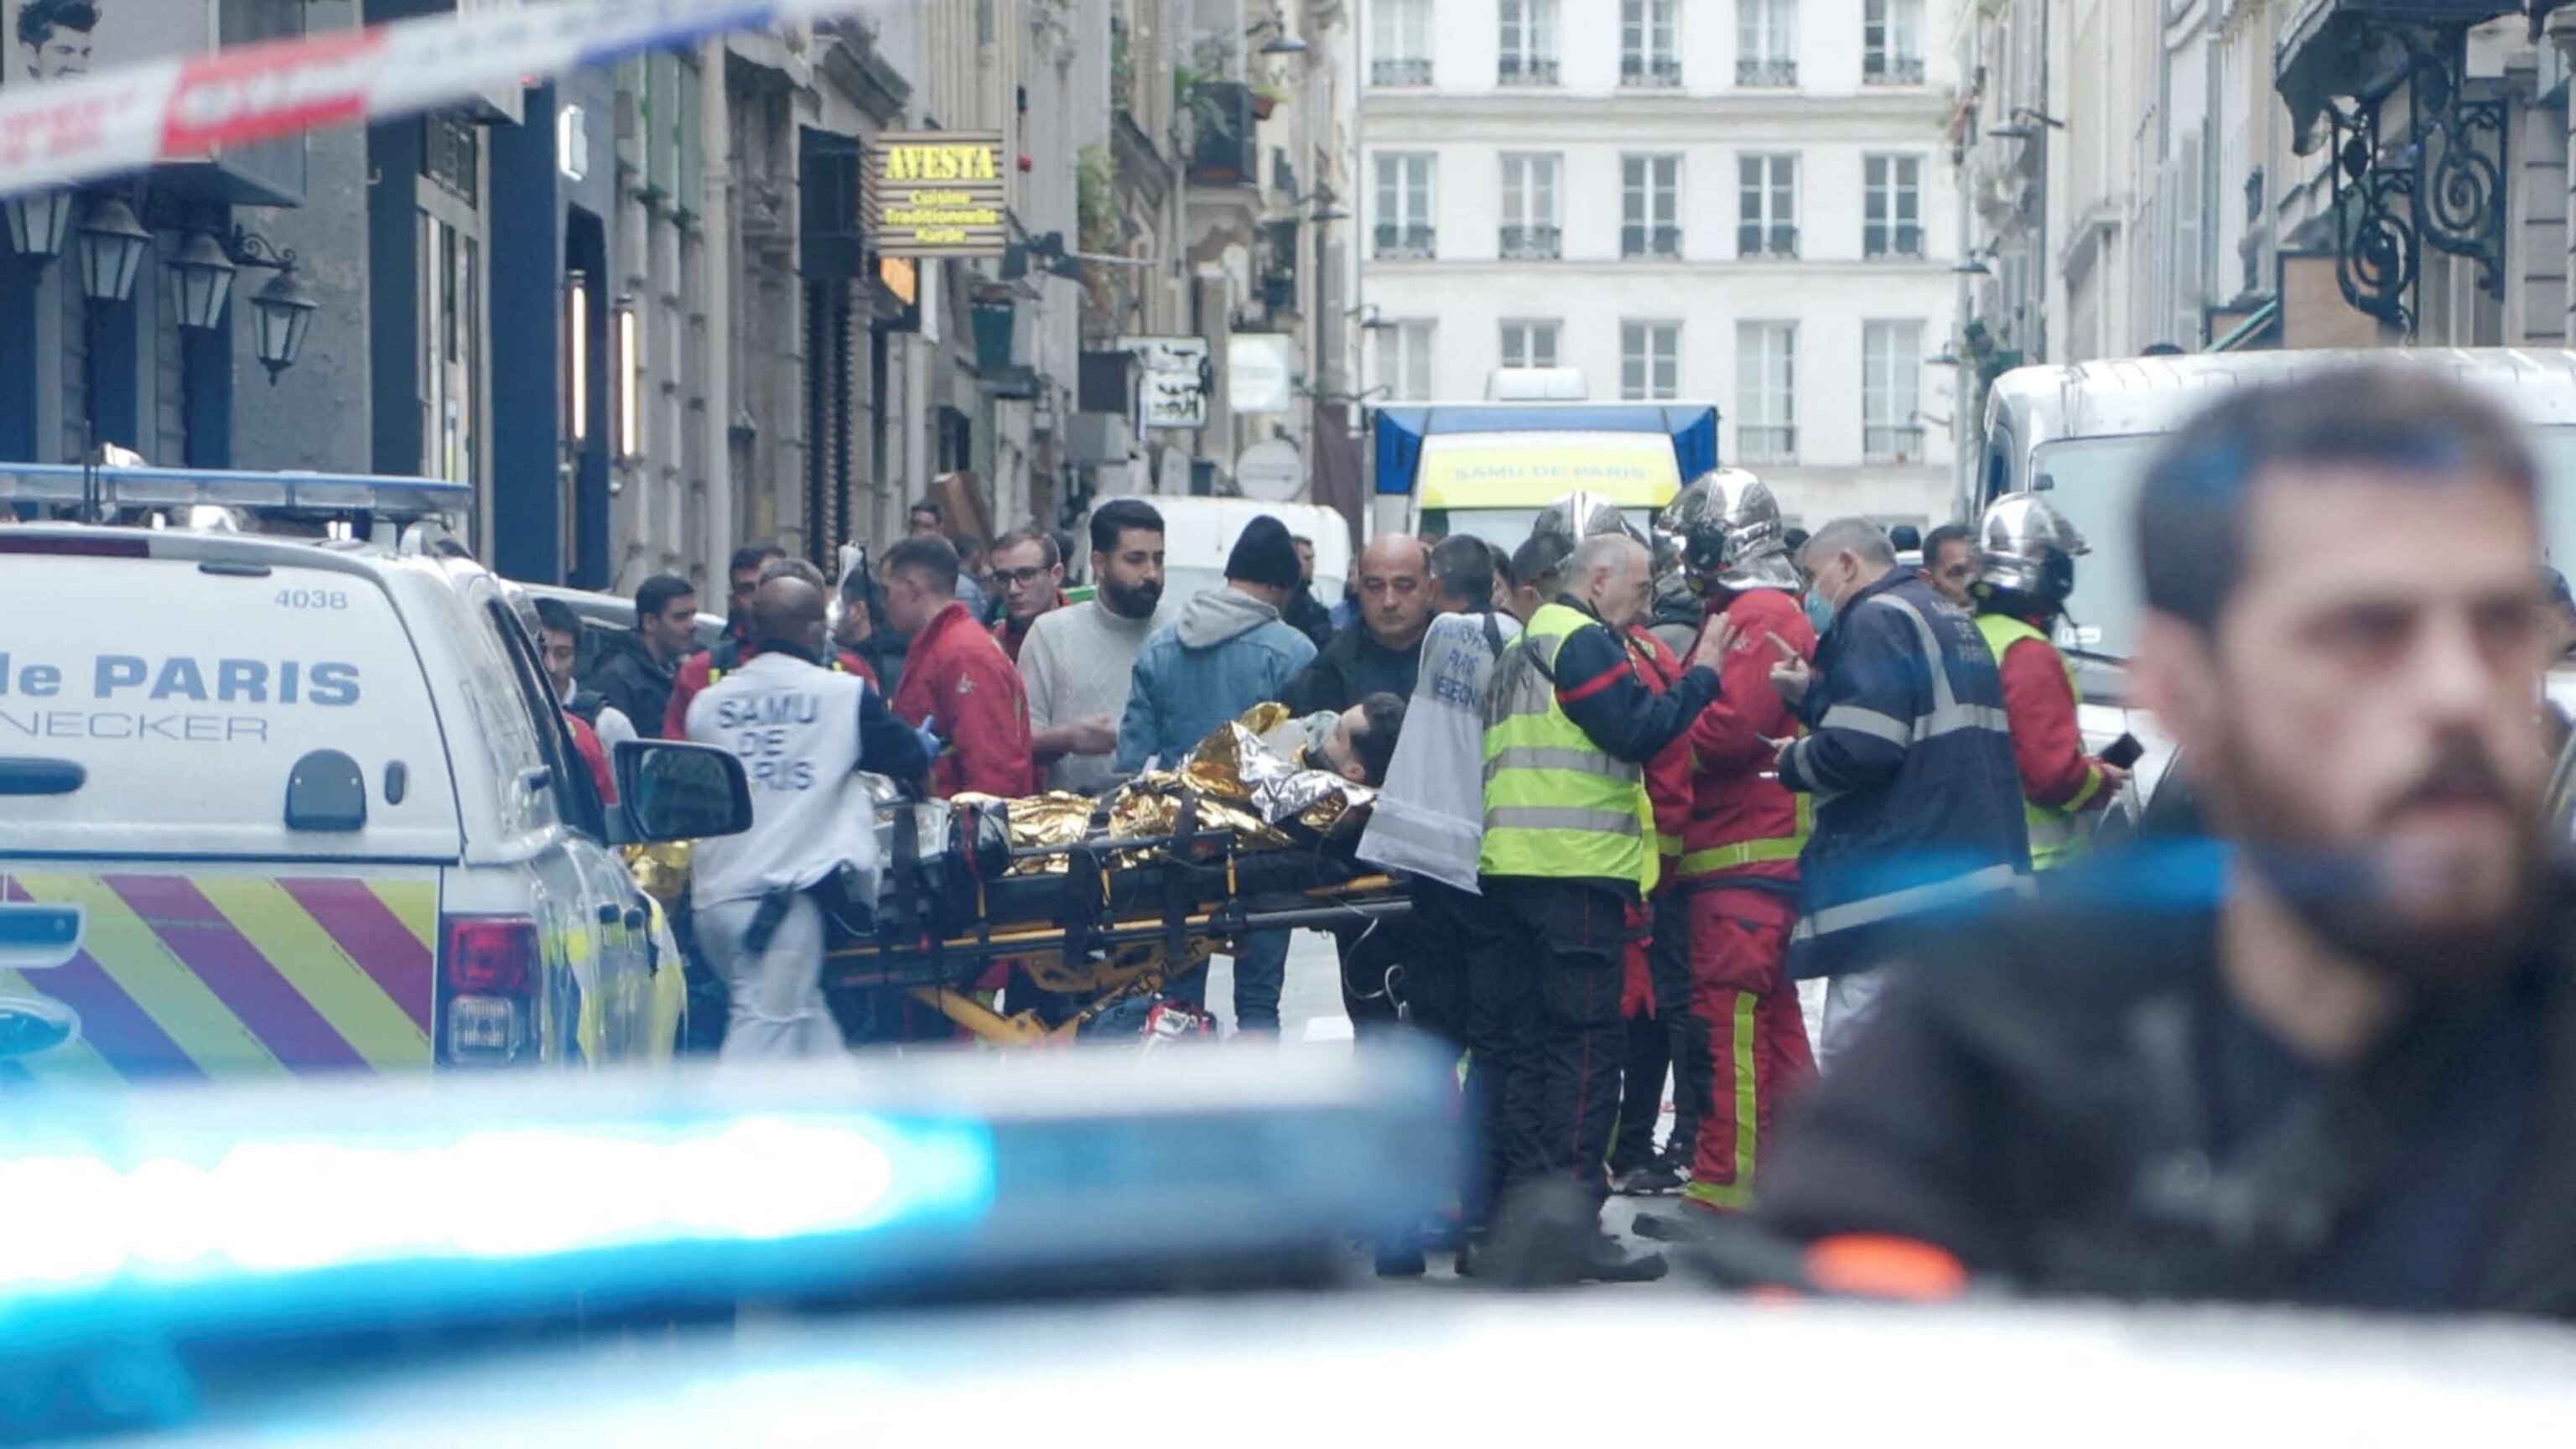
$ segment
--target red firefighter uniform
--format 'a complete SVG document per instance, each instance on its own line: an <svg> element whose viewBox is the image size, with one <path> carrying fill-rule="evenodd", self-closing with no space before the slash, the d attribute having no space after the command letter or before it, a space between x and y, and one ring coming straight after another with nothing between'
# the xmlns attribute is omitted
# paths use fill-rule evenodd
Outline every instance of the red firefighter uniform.
<svg viewBox="0 0 2576 1449"><path fill-rule="evenodd" d="M1978 624L1998 662L2015 759L2023 787L2034 870L2049 870L2063 865L2081 850L2080 815L2106 807L2114 797L2096 759L2085 752L2079 717L2080 700L2071 666L2045 633L2024 620L1991 614L1978 617Z"/></svg>
<svg viewBox="0 0 2576 1449"><path fill-rule="evenodd" d="M1699 716L1687 737L1693 758L1693 798L1679 874L1690 896L1692 1014L1708 1025L1713 1073L1712 1101L1698 1131L1687 1199L1709 1209L1737 1210L1750 1206L1759 1162L1783 1097L1813 1077L1815 1068L1795 986L1785 978L1788 939L1797 915L1797 856L1805 834L1802 802L1771 776L1776 751L1764 741L1794 736L1799 722L1770 681L1775 636L1812 660L1817 637L1796 597L1783 589L1754 588L1735 593L1724 608L1739 635L1721 670L1721 697Z"/></svg>
<svg viewBox="0 0 2576 1449"><path fill-rule="evenodd" d="M1644 773L1657 847L1657 878L1646 893L1674 887L1692 800L1691 753L1686 733L1649 761ZM1632 909L1622 1004L1625 1017L1653 1016L1656 1010L1648 958L1651 906L1642 903ZM1628 639L1640 679L1657 695L1667 692L1684 672L1679 658L1642 623L1630 626Z"/></svg>

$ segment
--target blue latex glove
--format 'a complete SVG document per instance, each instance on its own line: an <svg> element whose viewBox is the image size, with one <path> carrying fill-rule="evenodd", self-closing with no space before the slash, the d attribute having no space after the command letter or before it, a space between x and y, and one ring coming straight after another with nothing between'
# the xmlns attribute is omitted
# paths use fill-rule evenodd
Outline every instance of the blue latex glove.
<svg viewBox="0 0 2576 1449"><path fill-rule="evenodd" d="M922 724L914 728L915 737L920 740L927 758L934 761L938 759L945 747L945 743L935 731L936 722L935 717L926 717Z"/></svg>

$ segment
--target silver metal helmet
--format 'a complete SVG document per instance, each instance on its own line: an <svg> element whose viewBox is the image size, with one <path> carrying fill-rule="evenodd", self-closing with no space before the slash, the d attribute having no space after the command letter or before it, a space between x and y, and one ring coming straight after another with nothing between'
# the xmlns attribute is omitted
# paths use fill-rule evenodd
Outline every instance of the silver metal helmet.
<svg viewBox="0 0 2576 1449"><path fill-rule="evenodd" d="M1586 491L1579 491L1558 499L1540 512L1534 527L1534 534L1559 539L1569 550L1585 538L1606 533L1634 533L1618 505L1599 495Z"/></svg>
<svg viewBox="0 0 2576 1449"><path fill-rule="evenodd" d="M1977 574L1972 590L1982 599L1997 594L2017 595L2016 603L2051 612L2062 606L2073 589L2075 558L2090 552L2088 542L2050 503L2031 493L2013 493L1997 499L1982 516L1977 533Z"/></svg>
<svg viewBox="0 0 2576 1449"><path fill-rule="evenodd" d="M1684 564L1695 580L1715 572L1721 585L1733 591L1761 587L1796 590L1801 586L1786 546L1785 530L1776 499L1766 484L1752 474L1732 468L1711 472L1684 488L1659 517L1659 531L1679 540Z"/></svg>

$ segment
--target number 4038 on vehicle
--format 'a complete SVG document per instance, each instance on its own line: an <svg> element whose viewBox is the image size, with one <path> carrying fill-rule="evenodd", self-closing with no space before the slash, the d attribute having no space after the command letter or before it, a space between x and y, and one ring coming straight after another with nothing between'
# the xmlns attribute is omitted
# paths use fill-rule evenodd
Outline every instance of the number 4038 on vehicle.
<svg viewBox="0 0 2576 1449"><path fill-rule="evenodd" d="M348 608L348 594L343 591L296 589L287 589L276 592L273 602L277 607L298 610L344 610Z"/></svg>

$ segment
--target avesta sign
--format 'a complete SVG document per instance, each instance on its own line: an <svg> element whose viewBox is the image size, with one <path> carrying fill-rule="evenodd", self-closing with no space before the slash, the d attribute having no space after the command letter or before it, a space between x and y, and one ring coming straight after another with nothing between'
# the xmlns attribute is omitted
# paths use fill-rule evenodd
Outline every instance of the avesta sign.
<svg viewBox="0 0 2576 1449"><path fill-rule="evenodd" d="M1000 178L993 147L981 144L900 143L887 147L884 165L886 178L891 182L960 181L997 182Z"/></svg>
<svg viewBox="0 0 2576 1449"><path fill-rule="evenodd" d="M1005 249L1008 197L1000 134L943 132L889 135L869 152L867 222L880 257L998 256Z"/></svg>

